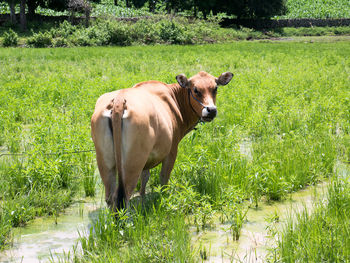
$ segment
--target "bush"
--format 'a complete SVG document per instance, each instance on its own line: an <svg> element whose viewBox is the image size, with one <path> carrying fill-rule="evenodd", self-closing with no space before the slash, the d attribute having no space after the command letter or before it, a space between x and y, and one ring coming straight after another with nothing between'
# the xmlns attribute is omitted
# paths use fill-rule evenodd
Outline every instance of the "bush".
<svg viewBox="0 0 350 263"><path fill-rule="evenodd" d="M126 46L131 45L131 37L130 30L127 25L126 25L122 23L116 23L118 24L113 24L113 25L110 29L110 40L111 44L123 46Z"/></svg>
<svg viewBox="0 0 350 263"><path fill-rule="evenodd" d="M136 42L139 42L143 44L153 44L159 42L160 42L159 34L157 32L157 23L152 20L148 20L144 19L136 22L133 26L131 30L131 35L130 37L134 40L139 40Z"/></svg>
<svg viewBox="0 0 350 263"><path fill-rule="evenodd" d="M67 39L60 37L56 38L53 41L52 46L55 47L68 47L69 45L69 43Z"/></svg>
<svg viewBox="0 0 350 263"><path fill-rule="evenodd" d="M90 39L90 38L87 31L85 30L77 30L72 36L70 39L72 41L73 45L78 46L93 46L94 44L92 39Z"/></svg>
<svg viewBox="0 0 350 263"><path fill-rule="evenodd" d="M3 46L6 47L13 46L17 46L18 42L18 37L17 33L16 33L11 29L9 29L9 31L4 33L3 38Z"/></svg>
<svg viewBox="0 0 350 263"><path fill-rule="evenodd" d="M80 30L85 30L89 38L92 42L93 44L98 46L109 45L111 40L111 33L108 26L108 22L105 21L104 23L98 23L95 25L88 28L87 29L83 28Z"/></svg>
<svg viewBox="0 0 350 263"><path fill-rule="evenodd" d="M35 34L27 40L27 45L31 47L41 48L46 47L50 47L52 44L52 35L50 34L51 33L47 31L43 33L41 32Z"/></svg>
<svg viewBox="0 0 350 263"><path fill-rule="evenodd" d="M61 23L58 28L52 28L50 32L53 38L60 37L64 38L68 38L68 36L72 35L79 27L73 25L67 21L65 21Z"/></svg>

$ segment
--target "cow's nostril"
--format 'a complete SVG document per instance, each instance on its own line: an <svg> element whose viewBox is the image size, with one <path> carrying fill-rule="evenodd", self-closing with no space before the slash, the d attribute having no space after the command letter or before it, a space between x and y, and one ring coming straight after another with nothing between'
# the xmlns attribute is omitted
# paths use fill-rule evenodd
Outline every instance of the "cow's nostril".
<svg viewBox="0 0 350 263"><path fill-rule="evenodd" d="M210 107L206 107L206 109L208 113L208 117L215 117L217 113L217 111L216 107L214 107L208 106Z"/></svg>

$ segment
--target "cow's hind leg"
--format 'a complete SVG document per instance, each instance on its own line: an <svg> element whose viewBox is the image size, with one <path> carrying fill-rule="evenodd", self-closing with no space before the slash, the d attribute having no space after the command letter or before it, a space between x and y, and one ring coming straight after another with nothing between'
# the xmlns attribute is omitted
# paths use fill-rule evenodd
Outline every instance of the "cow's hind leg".
<svg viewBox="0 0 350 263"><path fill-rule="evenodd" d="M141 176L141 184L140 193L141 197L144 197L145 195L146 186L150 176L150 171L148 170L143 170Z"/></svg>
<svg viewBox="0 0 350 263"><path fill-rule="evenodd" d="M134 135L132 132L128 132L128 127L127 123L124 123L123 128L123 137L122 166L122 175L117 175L123 177L118 179L119 185L117 190L115 193L113 198L117 205L117 209L128 207L128 203L137 185L137 183L144 168L151 150L152 144L144 145L144 137Z"/></svg>
<svg viewBox="0 0 350 263"><path fill-rule="evenodd" d="M113 196L113 200L115 205L115 209L119 210L128 207L128 204L131 197L139 179L140 175L142 171L142 166L141 168L140 166L138 170L133 167L131 169L127 167L123 170L123 180L122 185L118 185L118 187L115 192Z"/></svg>
<svg viewBox="0 0 350 263"><path fill-rule="evenodd" d="M170 153L164 160L162 163L162 166L160 174L160 179L161 185L165 185L168 183L172 169L173 169L177 154L177 147L174 147Z"/></svg>
<svg viewBox="0 0 350 263"><path fill-rule="evenodd" d="M112 196L115 191L116 185L116 169L115 165L112 167L109 162L104 160L103 157L97 157L97 162L101 178L105 188L105 200L109 207L110 206L112 205Z"/></svg>
<svg viewBox="0 0 350 263"><path fill-rule="evenodd" d="M95 146L97 163L101 178L105 187L105 200L110 207L112 204L112 196L115 191L116 185L116 164L114 154L113 141L112 132L109 126L109 121L108 117L100 117L96 122L92 123L92 136Z"/></svg>

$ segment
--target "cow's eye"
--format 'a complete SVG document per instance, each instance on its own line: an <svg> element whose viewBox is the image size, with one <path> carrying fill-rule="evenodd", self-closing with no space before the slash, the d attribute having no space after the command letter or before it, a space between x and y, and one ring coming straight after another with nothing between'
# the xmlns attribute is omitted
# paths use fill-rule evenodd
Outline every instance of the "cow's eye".
<svg viewBox="0 0 350 263"><path fill-rule="evenodd" d="M216 86L214 89L214 92L216 95L218 87Z"/></svg>
<svg viewBox="0 0 350 263"><path fill-rule="evenodd" d="M197 96L201 96L201 94L195 86L194 91L194 92Z"/></svg>

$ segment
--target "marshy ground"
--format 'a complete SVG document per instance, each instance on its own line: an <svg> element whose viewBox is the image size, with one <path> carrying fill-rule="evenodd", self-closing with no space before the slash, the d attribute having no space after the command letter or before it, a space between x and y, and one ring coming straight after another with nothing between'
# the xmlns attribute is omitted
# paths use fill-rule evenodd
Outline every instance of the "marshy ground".
<svg viewBox="0 0 350 263"><path fill-rule="evenodd" d="M116 89L129 87L138 82L153 79L173 83L177 74L193 75L202 69L215 75L227 70L235 74L232 83L219 89L217 97L218 115L214 122L200 126L182 141L170 184L164 188L159 188L158 169L152 171L148 191L150 199L143 206L135 204L131 212L119 214L121 221L115 221L109 211L101 208L95 215L97 220L89 221L94 228L77 244L81 249L64 256L63 261L90 262L122 261L131 263L136 258L141 262L193 262L220 258L220 252L214 254L215 246L202 241L202 245L195 249L194 240L203 238L219 226L228 226L220 236L227 236L232 244L234 239L247 240L253 207L245 214L247 205L257 208L256 212L263 211L270 203L282 205L293 193L324 181L337 182L330 197L332 207L322 211L337 211L333 216L317 213L319 219L303 216L314 225L324 226L325 237L335 237L343 242L333 242L336 246L324 252L323 258L347 258L348 236L338 234L347 231L348 198L349 184L335 172L338 163L349 163L349 123L350 49L348 41L314 42L304 40L296 43L284 42L263 43L259 42L241 42L226 44L191 46L156 46L50 49L0 49L0 143L2 151L26 154L0 159L0 245L5 248L10 246L15 227L22 227L35 218L50 216L53 225L56 217L58 229L64 211L77 200L94 195L100 200L96 184L94 153L66 154L79 150L93 149L90 133L89 122L97 98L102 94ZM271 260L292 261L291 255L285 254L282 248L287 244L290 251L318 251L319 242L311 245L292 243L297 238L294 232L280 235L291 241L279 243ZM337 232L328 232L332 225ZM271 223L276 214L272 210ZM325 224L318 223L326 217ZM79 211L74 216L80 218Z"/></svg>

